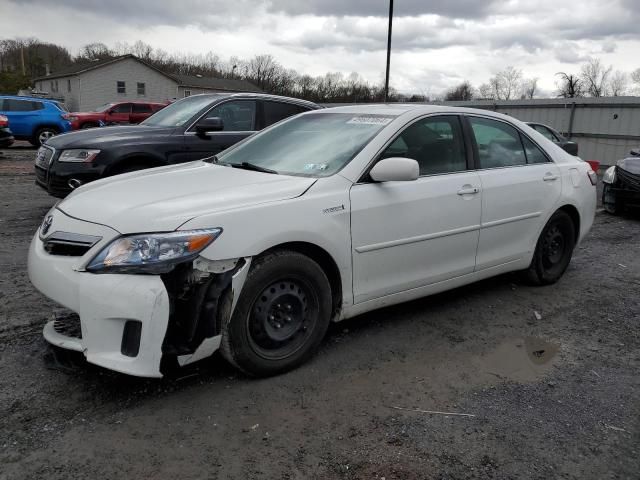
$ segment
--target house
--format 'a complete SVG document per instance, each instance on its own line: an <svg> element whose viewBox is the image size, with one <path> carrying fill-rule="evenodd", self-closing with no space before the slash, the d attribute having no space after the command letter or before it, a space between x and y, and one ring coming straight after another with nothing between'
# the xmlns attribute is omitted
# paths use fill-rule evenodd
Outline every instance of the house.
<svg viewBox="0 0 640 480"><path fill-rule="evenodd" d="M126 55L115 58L95 61L70 67L33 80L37 91L48 96L63 99L70 111L89 111L107 103L129 100L144 100L152 102L162 102L202 93L229 92L262 92L256 86L245 80L169 74L147 63L133 55Z"/></svg>

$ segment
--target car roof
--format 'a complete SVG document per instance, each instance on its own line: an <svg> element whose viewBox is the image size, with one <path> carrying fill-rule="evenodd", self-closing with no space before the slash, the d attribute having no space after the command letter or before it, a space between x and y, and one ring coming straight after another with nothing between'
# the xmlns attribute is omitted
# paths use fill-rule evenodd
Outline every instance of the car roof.
<svg viewBox="0 0 640 480"><path fill-rule="evenodd" d="M58 100L34 96L29 96L7 95L0 95L0 98L7 99L25 100L40 101L54 103L59 104L62 103Z"/></svg>
<svg viewBox="0 0 640 480"><path fill-rule="evenodd" d="M406 114L415 116L434 113L443 113L458 114L463 113L494 117L499 119L516 120L512 117L488 110L463 107L412 103L389 103L385 104L356 104L330 107L322 110L321 113L329 113L333 112L337 113L360 114L373 114L399 116Z"/></svg>
<svg viewBox="0 0 640 480"><path fill-rule="evenodd" d="M205 93L191 96L209 96L213 98L247 98L267 100L281 101L293 103L315 109L323 108L314 102L312 102L296 98L276 95L256 93L246 92L238 92L234 93Z"/></svg>

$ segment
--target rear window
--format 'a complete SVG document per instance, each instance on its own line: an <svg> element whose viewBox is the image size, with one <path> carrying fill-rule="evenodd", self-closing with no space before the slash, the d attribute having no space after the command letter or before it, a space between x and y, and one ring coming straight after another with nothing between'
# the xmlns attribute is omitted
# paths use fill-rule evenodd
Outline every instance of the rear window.
<svg viewBox="0 0 640 480"><path fill-rule="evenodd" d="M44 108L42 102L26 100L16 99L4 99L2 110L10 112L22 112L39 110Z"/></svg>

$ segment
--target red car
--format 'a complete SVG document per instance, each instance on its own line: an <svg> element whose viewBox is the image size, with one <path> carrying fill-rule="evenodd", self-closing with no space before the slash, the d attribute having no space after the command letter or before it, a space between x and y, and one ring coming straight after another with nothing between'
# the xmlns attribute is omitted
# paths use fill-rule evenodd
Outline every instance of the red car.
<svg viewBox="0 0 640 480"><path fill-rule="evenodd" d="M8 118L4 115L0 115L0 148L6 148L12 145L14 141L13 135L9 127L9 122Z"/></svg>
<svg viewBox="0 0 640 480"><path fill-rule="evenodd" d="M165 107L169 103L159 103L135 101L131 102L117 102L106 104L97 108L91 112L75 112L68 114L67 118L71 123L73 130L116 124L137 124L144 120L159 110Z"/></svg>

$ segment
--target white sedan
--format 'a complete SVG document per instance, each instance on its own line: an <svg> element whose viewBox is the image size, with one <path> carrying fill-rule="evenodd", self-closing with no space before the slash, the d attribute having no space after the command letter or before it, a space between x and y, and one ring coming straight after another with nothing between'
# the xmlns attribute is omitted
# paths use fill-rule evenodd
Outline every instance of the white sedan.
<svg viewBox="0 0 640 480"><path fill-rule="evenodd" d="M219 349L226 359L249 375L266 376L288 371L306 361L316 351L331 321L338 321L378 308L440 292L506 272L521 270L528 281L541 285L555 283L566 270L575 247L592 226L596 203L596 176L587 163L568 154L527 125L504 115L471 109L417 105L345 106L310 112L280 122L210 159L113 177L83 186L50 210L31 243L28 265L31 282L45 295L76 313L46 324L43 335L53 345L82 352L89 362L132 375L157 377L178 366L206 358Z"/></svg>

